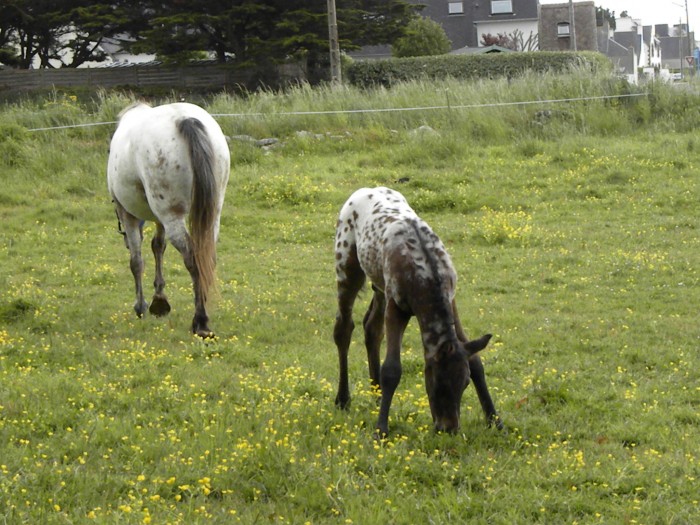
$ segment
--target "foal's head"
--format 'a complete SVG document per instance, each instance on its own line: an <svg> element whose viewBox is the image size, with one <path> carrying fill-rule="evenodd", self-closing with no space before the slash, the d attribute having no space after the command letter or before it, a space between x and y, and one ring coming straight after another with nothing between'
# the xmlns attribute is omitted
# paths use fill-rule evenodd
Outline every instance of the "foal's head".
<svg viewBox="0 0 700 525"><path fill-rule="evenodd" d="M455 432L459 429L460 421L460 406L462 395L470 381L470 374L469 359L478 352L486 347L492 335L488 334L466 343L460 341L446 342L435 350L426 354L425 361L425 382L434 424L437 431Z"/></svg>

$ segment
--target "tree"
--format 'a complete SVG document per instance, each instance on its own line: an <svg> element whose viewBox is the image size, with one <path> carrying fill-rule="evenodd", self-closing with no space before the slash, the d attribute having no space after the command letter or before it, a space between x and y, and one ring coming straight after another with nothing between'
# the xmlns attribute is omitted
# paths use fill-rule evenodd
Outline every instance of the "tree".
<svg viewBox="0 0 700 525"><path fill-rule="evenodd" d="M404 57L447 54L451 48L451 42L440 24L430 19L419 16L414 16L407 26L404 34L395 40L392 46L392 54L397 57Z"/></svg>
<svg viewBox="0 0 700 525"><path fill-rule="evenodd" d="M30 68L36 63L45 68L58 66L75 67L89 61L101 61L105 57L99 46L104 38L133 27L137 27L136 17L144 15L142 11L130 9L131 5L137 3L133 0L117 0L110 2L95 2L88 0L6 0L0 8L0 47L2 51L1 60L21 68Z"/></svg>
<svg viewBox="0 0 700 525"><path fill-rule="evenodd" d="M495 36L489 33L487 34L482 34L481 44L484 46L488 46L495 45L504 48L509 49L516 50L516 43L513 37L505 33L499 33Z"/></svg>
<svg viewBox="0 0 700 525"><path fill-rule="evenodd" d="M494 37L492 34L482 34L481 44L485 46L495 45L515 51L536 51L538 48L538 35L531 32L529 36L525 38L524 34L520 29L515 29L512 33L508 34L504 33L500 33Z"/></svg>
<svg viewBox="0 0 700 525"><path fill-rule="evenodd" d="M596 6L596 22L599 27L603 26L606 20L609 24L610 29L616 30L615 13L609 9L601 7Z"/></svg>
<svg viewBox="0 0 700 525"><path fill-rule="evenodd" d="M326 4L318 0L199 0L195 2L186 0L2 0L0 7L0 60L26 68L38 61L41 67L76 67L88 61L99 61L105 58L100 46L104 39L125 33L136 40L127 46L134 52L153 52L166 61L179 62L211 52L220 63L232 58L240 65L262 65L296 59L311 65L328 62L328 34ZM341 48L349 50L372 44L388 44L400 35L419 7L402 0L337 0L337 12Z"/></svg>
<svg viewBox="0 0 700 525"><path fill-rule="evenodd" d="M172 0L158 2L154 0L149 6L153 16L148 19L149 28L139 33L139 40L134 50L153 52L166 59L181 57L198 50L212 51L221 63L232 56L238 64L245 65L287 61L291 58L300 59L310 64L328 59L328 34L326 4L317 0L271 0L263 3L258 0L232 0L224 3L219 0L202 0L195 2ZM418 8L402 0L339 0L336 5L341 47L346 50L355 49L363 45L389 43L398 36Z"/></svg>

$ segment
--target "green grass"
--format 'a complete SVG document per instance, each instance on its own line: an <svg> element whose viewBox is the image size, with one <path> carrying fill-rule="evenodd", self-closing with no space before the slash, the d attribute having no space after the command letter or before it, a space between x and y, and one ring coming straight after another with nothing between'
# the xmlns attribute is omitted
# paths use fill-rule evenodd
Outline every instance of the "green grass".
<svg viewBox="0 0 700 525"><path fill-rule="evenodd" d="M622 102L578 102L561 106L541 123L536 113L552 105L390 114L238 117L220 119L227 133L279 137L285 145L267 152L232 140L233 168L219 241L220 296L210 315L218 340L203 343L188 333L193 308L189 277L174 249L167 249L165 269L173 311L168 318L135 319L128 258L105 187L106 154L112 126L43 132L24 130L59 123L111 120L133 97L103 92L87 103L73 100L70 94L0 108L0 287L0 521L10 523L365 523L592 523L687 524L699 522L700 379L698 312L700 308L700 248L698 95L650 85L650 96ZM422 378L422 348L416 323L409 324L403 354L404 374L390 414L391 437L383 444L371 439L377 413L359 328L351 348L352 407L345 413L333 408L338 368L332 334L335 311L333 242L336 213L356 188L379 183L399 189L445 241L459 273L458 301L463 322L471 334L495 333L494 341L483 354L492 394L508 431L487 429L472 387L464 394L462 428L457 436L434 434ZM244 100L221 94L207 105L213 113L285 112L346 108L439 105L449 90L451 100L506 101L621 92L618 82L574 74L480 84L414 84L373 92L302 87L287 94L261 93ZM357 304L357 325L370 297L366 292ZM153 278L152 260L147 244L146 284ZM412 133L426 123L440 136ZM325 138L298 137L298 130L327 134Z"/></svg>

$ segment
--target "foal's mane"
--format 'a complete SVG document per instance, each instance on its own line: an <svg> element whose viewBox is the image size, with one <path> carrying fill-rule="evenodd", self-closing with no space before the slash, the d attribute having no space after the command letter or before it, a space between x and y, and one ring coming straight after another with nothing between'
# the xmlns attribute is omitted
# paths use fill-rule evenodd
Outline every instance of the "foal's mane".
<svg viewBox="0 0 700 525"><path fill-rule="evenodd" d="M431 310L441 318L451 324L453 323L453 313L449 300L447 300L443 292L444 276L440 271L438 258L434 250L429 249L426 245L428 240L434 243L439 240L437 237L424 222L416 219L410 219L406 221L413 229L420 244L420 248L430 269L432 279L427 288L427 297L424 298L430 305Z"/></svg>

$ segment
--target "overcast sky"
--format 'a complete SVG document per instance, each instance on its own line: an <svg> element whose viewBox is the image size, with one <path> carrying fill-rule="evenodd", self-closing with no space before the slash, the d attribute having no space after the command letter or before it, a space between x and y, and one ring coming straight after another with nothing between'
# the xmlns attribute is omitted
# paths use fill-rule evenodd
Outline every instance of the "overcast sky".
<svg viewBox="0 0 700 525"><path fill-rule="evenodd" d="M641 19L643 25L666 24L677 24L680 18L684 24L686 21L685 0L595 0L595 6L606 8L614 12L617 17L625 10L632 18ZM700 2L696 0L688 0L689 27L691 31L695 31L696 35L700 35ZM565 3L565 0L540 0L540 4Z"/></svg>

